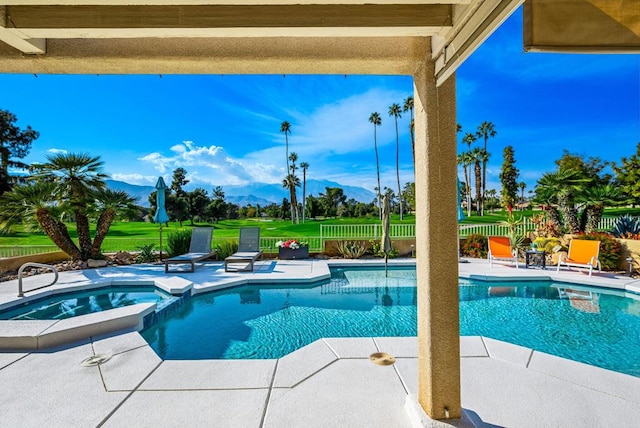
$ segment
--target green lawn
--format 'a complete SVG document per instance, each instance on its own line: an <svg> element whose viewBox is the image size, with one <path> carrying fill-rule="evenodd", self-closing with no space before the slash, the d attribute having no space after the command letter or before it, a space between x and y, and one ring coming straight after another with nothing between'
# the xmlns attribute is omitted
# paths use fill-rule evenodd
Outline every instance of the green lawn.
<svg viewBox="0 0 640 428"><path fill-rule="evenodd" d="M292 225L290 220L270 219L265 220L259 219L225 220L215 224L201 223L196 223L195 226L214 226L214 238L237 238L239 228L250 226L259 226L261 230L261 236L266 237L299 238L305 237L320 236L320 225L365 224L381 223L377 218L362 218L352 219L334 218L321 220L306 220L305 224ZM142 222L116 222L111 227L106 238L157 238L159 229L157 224ZM14 226L12 233L0 236L0 246L27 245L52 245L51 240L43 233L25 232L23 226ZM163 233L165 237L173 232L178 230L191 228L189 222L185 222L182 227L176 222L171 222L168 227L163 226ZM406 215L402 222L396 217L392 219L392 223L406 223L410 224L415 222L415 217ZM69 222L67 226L72 238L77 238L74 224Z"/></svg>
<svg viewBox="0 0 640 428"><path fill-rule="evenodd" d="M380 222L376 217L372 218L339 218L308 220L304 224L292 225L290 220L270 219L259 219L225 220L215 224L199 223L194 226L214 226L214 238L237 238L239 228L249 226L261 226L261 237L299 238L320 236L320 225L376 224ZM158 224L139 222L118 222L113 224L107 237L108 239L121 238L158 238ZM49 238L42 233L25 232L23 227L18 225L13 228L12 233L0 236L0 246L29 245L53 245ZM464 219L461 223L466 224L491 224L506 220L507 216L507 211L488 212L485 216L471 216ZM618 208L605 210L605 216L618 216L628 213L635 216L640 215L640 208ZM176 222L171 222L168 227L163 227L163 233L165 237L175 231L182 229L191 229L189 222L185 222L182 227ZM415 222L415 216L408 215L400 222L398 216L394 215L391 223L404 223L411 224ZM522 212L513 211L516 216L523 215L527 217L540 212L527 210ZM69 223L68 228L72 238L76 238L75 224Z"/></svg>

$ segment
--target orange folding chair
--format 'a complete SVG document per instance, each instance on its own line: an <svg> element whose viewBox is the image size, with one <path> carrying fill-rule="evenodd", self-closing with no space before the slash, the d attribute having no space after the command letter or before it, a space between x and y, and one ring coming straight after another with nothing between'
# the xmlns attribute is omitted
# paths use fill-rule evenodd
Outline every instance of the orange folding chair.
<svg viewBox="0 0 640 428"><path fill-rule="evenodd" d="M515 263L516 268L518 268L518 264L517 249L513 248L509 237L499 236L488 236L488 258L490 263L490 267L493 267L493 261L507 261Z"/></svg>
<svg viewBox="0 0 640 428"><path fill-rule="evenodd" d="M601 271L601 265L599 259L599 255L600 241L590 240L573 239L570 241L568 253L566 256L561 255L558 261L557 272L559 272L561 266L584 268L589 269L589 276L591 276L594 267L597 267L599 272Z"/></svg>

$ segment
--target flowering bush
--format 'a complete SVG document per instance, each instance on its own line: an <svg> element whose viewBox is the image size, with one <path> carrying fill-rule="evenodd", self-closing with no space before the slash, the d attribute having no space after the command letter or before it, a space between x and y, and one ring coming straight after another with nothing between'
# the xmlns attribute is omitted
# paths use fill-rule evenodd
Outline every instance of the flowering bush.
<svg viewBox="0 0 640 428"><path fill-rule="evenodd" d="M276 243L276 247L295 249L308 246L308 243L299 241L294 239L289 239L291 240L283 241L279 241Z"/></svg>
<svg viewBox="0 0 640 428"><path fill-rule="evenodd" d="M486 236L479 234L470 234L464 241L461 245L460 251L462 255L475 258L486 258L488 250L488 245Z"/></svg>

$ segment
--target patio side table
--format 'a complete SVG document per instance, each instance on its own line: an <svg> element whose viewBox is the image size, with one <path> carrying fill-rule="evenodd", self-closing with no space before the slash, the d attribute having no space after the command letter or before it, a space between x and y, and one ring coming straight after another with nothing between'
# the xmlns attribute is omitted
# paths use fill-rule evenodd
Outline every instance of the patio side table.
<svg viewBox="0 0 640 428"><path fill-rule="evenodd" d="M545 251L535 250L527 250L525 253L525 260L526 264L525 267L527 268L532 267L536 267L544 270L546 266L546 255Z"/></svg>

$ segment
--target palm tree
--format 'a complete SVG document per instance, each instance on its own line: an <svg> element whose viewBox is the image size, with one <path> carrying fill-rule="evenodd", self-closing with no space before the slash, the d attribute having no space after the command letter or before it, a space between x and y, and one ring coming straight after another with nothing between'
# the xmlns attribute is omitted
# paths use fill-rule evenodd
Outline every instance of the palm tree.
<svg viewBox="0 0 640 428"><path fill-rule="evenodd" d="M295 163L298 158L297 152L292 152L289 157L290 162L291 160L290 169L290 173L291 179L289 179L289 185L291 201L292 211L292 222L295 215L295 224L299 224L299 210L297 200L297 196L296 187L300 187L300 180L295 174L297 167Z"/></svg>
<svg viewBox="0 0 640 428"><path fill-rule="evenodd" d="M293 198L290 205L292 206L298 202L295 199L295 191L292 195L291 189L300 186L300 182L299 178L294 175L295 174L289 173L285 178L282 183L282 188L288 188L290 191L291 198ZM295 215L293 208L291 208L292 224L295 222Z"/></svg>
<svg viewBox="0 0 640 428"><path fill-rule="evenodd" d="M524 191L526 187L526 183L524 182L519 182L518 185L521 191L521 201L523 211L524 209L524 205L525 201L524 196Z"/></svg>
<svg viewBox="0 0 640 428"><path fill-rule="evenodd" d="M377 189L377 196L379 212L379 217L381 214L381 195L380 191L381 187L380 182L380 174L379 157L377 145L377 126L381 126L381 118L378 112L374 112L370 115L369 120L374 126L374 145L376 158L377 180L378 184Z"/></svg>
<svg viewBox="0 0 640 428"><path fill-rule="evenodd" d="M283 121L280 128L280 132L284 133L285 137L286 147L286 159L287 173L288 175L289 167L289 162L288 141L288 136L291 132L290 127L291 127L289 122L287 121Z"/></svg>
<svg viewBox="0 0 640 428"><path fill-rule="evenodd" d="M493 123L484 121L480 124L476 133L478 138L482 137L484 141L484 150L487 155L483 161L482 170L482 195L483 195L486 189L486 170L489 157L489 153L487 151L487 142L489 137L494 137L497 133ZM484 215L484 195L482 197L481 206L481 214Z"/></svg>
<svg viewBox="0 0 640 428"><path fill-rule="evenodd" d="M29 230L38 227L45 232L55 245L70 256L74 260L80 260L82 255L80 250L70 237L66 224L60 220L67 206L58 204L58 200L56 195L57 185L50 181L40 181L24 185L17 185L10 191L3 194L0 203L0 216L6 228L16 223L23 223Z"/></svg>
<svg viewBox="0 0 640 428"><path fill-rule="evenodd" d="M457 156L457 164L463 166L464 177L465 189L465 201L467 201L467 208L468 206L469 183L468 168L469 164L468 159L468 152L463 152Z"/></svg>
<svg viewBox="0 0 640 428"><path fill-rule="evenodd" d="M82 255L82 259L86 260L91 254L92 246L87 209L88 204L92 201L95 192L105 188L105 180L108 176L102 172L103 162L97 157L93 157L88 154L64 154L49 155L45 164L36 166L35 178L58 184L56 194L60 201L65 200L69 203L75 219L80 250Z"/></svg>
<svg viewBox="0 0 640 428"><path fill-rule="evenodd" d="M476 185L476 214L480 216L481 208L480 204L481 202L481 163L484 156L483 150L480 148L474 148L470 153L473 159Z"/></svg>
<svg viewBox="0 0 640 428"><path fill-rule="evenodd" d="M300 165L303 171L303 200L302 204L303 208L302 213L303 223L305 222L306 216L306 172L310 165L306 162L302 162Z"/></svg>
<svg viewBox="0 0 640 428"><path fill-rule="evenodd" d="M98 257L101 252L101 246L109 230L111 225L118 214L128 210L132 210L135 199L123 191L116 191L109 189L103 189L95 192L95 199L93 209L99 213L97 222L95 235L91 249L91 257Z"/></svg>
<svg viewBox="0 0 640 428"><path fill-rule="evenodd" d="M477 138L473 133L468 133L463 137L462 142L466 143L468 147L468 151L463 153L463 164L469 166L473 164L475 160L471 151L471 144L477 140ZM471 202L472 198L471 185L471 180L469 176L466 183L467 207L467 215L471 217L471 208L472 204ZM460 126L459 131L463 130Z"/></svg>
<svg viewBox="0 0 640 428"><path fill-rule="evenodd" d="M493 202L495 202L496 196L497 198L497 193L496 189L490 189L488 190L487 191L487 197Z"/></svg>
<svg viewBox="0 0 640 428"><path fill-rule="evenodd" d="M414 100L413 96L408 96L404 101L403 108L403 112L410 111L410 125L409 123L411 142L412 152L413 166L415 172L415 151L414 118L413 114L414 110Z"/></svg>
<svg viewBox="0 0 640 428"><path fill-rule="evenodd" d="M581 202L585 204L584 212L586 213L586 219L584 231L588 233L597 231L598 226L603 215L605 207L619 205L622 201L622 193L619 187L615 187L609 183L605 185L598 185L594 187L586 187L576 198L576 202Z"/></svg>
<svg viewBox="0 0 640 428"><path fill-rule="evenodd" d="M398 122L398 118L401 118L401 108L399 104L395 103L389 107L388 113L390 117L394 117L395 122L396 138L396 170L397 182L398 194L399 208L400 220L404 219L403 218L403 207L402 194L399 173L399 143Z"/></svg>
<svg viewBox="0 0 640 428"><path fill-rule="evenodd" d="M568 233L574 234L580 232L580 226L577 215L577 210L575 206L575 196L583 191L585 187L591 180L582 176L581 172L577 170L572 169L570 170L563 170L553 173L545 173L538 182L536 193L547 198L551 195L555 195L559 210L562 215L562 219Z"/></svg>

